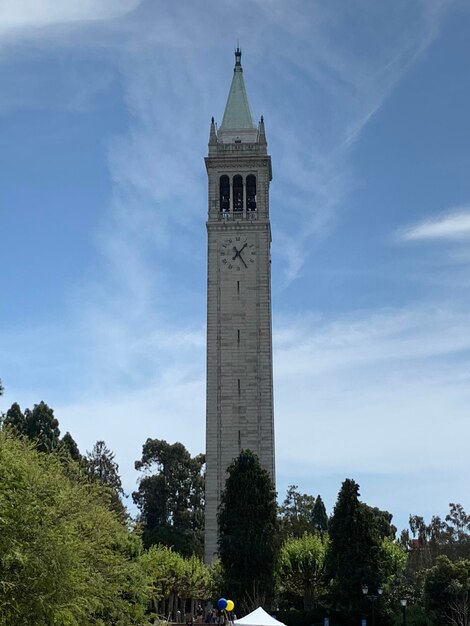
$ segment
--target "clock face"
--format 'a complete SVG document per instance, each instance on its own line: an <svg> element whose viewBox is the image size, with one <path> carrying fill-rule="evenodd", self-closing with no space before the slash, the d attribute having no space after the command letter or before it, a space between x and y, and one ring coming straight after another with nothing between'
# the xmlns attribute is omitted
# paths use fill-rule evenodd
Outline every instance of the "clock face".
<svg viewBox="0 0 470 626"><path fill-rule="evenodd" d="M228 270L235 272L241 272L245 271L252 265L254 265L256 257L256 248L253 242L247 237L243 235L234 235L230 237L223 239L220 246L220 251L221 265Z"/></svg>

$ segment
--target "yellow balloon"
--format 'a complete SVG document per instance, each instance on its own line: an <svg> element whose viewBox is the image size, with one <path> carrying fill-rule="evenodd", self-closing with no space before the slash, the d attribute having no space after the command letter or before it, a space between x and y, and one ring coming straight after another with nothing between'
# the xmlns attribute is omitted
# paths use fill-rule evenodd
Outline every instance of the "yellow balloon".
<svg viewBox="0 0 470 626"><path fill-rule="evenodd" d="M227 611L232 612L234 608L234 603L233 601L228 599L227 602Z"/></svg>

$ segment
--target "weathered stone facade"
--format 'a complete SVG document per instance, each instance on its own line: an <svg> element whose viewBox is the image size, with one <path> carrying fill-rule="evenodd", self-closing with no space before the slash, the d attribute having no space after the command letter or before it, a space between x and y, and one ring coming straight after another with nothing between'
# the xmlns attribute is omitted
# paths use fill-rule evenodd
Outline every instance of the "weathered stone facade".
<svg viewBox="0 0 470 626"><path fill-rule="evenodd" d="M255 128L249 109L237 128L230 128L230 115L239 102L230 99L236 80L245 92L239 56L222 126L218 132L212 121L208 155L206 159L209 204L207 227L208 237L207 367L206 462L205 561L212 561L217 552L217 511L225 481L227 467L242 449L250 449L257 454L263 467L274 477L274 444L270 259L269 185L271 178L271 160L267 152L263 121Z"/></svg>

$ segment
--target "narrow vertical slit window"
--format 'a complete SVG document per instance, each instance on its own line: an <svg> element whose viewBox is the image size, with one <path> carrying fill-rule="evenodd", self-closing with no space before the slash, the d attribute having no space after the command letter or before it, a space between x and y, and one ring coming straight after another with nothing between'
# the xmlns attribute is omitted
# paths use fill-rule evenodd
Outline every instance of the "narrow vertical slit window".
<svg viewBox="0 0 470 626"><path fill-rule="evenodd" d="M240 281L237 281L237 292L239 295L240 291Z"/></svg>
<svg viewBox="0 0 470 626"><path fill-rule="evenodd" d="M240 345L240 331L238 328L237 333L237 344Z"/></svg>
<svg viewBox="0 0 470 626"><path fill-rule="evenodd" d="M238 386L238 394L240 397L241 391L241 382L239 378L237 382Z"/></svg>

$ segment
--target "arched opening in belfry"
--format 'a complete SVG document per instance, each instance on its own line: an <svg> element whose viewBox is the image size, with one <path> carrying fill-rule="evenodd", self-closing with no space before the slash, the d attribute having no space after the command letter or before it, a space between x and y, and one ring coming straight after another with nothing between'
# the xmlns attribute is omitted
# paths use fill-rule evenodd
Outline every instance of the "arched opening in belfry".
<svg viewBox="0 0 470 626"><path fill-rule="evenodd" d="M225 212L229 211L230 207L230 187L229 178L226 174L220 177L219 183L220 205L220 211Z"/></svg>
<svg viewBox="0 0 470 626"><path fill-rule="evenodd" d="M233 177L233 203L234 211L243 211L243 180L241 175L237 175Z"/></svg>
<svg viewBox="0 0 470 626"><path fill-rule="evenodd" d="M253 175L248 175L246 179L247 206L248 210L252 211L256 210L256 177Z"/></svg>

